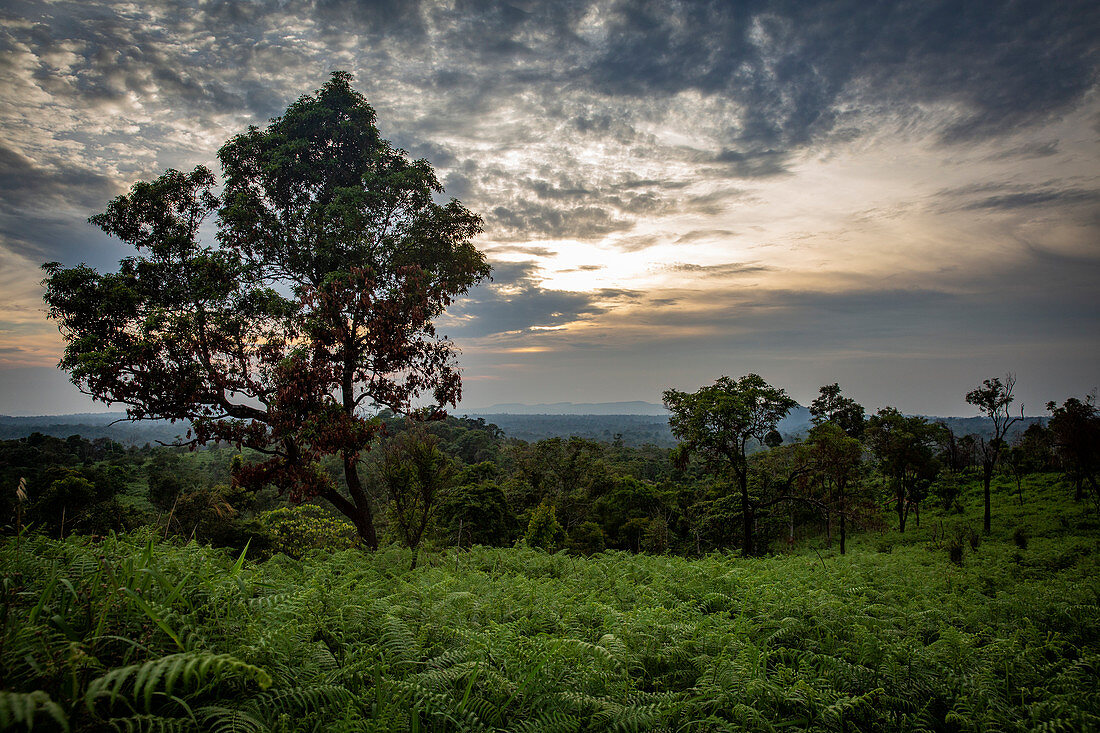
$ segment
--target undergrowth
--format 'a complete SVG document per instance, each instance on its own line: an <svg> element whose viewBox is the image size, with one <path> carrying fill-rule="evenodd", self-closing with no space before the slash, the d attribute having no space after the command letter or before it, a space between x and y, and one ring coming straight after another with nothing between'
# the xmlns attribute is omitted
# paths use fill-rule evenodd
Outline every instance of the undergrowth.
<svg viewBox="0 0 1100 733"><path fill-rule="evenodd" d="M1095 533L1075 531L1052 513L1029 524L1025 548L1007 527L953 563L929 525L884 552L867 536L847 556L814 553L746 560L720 553L700 559L609 553L582 559L519 547L434 554L412 572L407 550L312 552L297 560L279 556L259 565L204 546L157 541L151 533L57 541L34 536L3 539L0 608L0 728L48 730L387 731L807 730L874 731L1094 730L1100 728L1100 577Z"/></svg>

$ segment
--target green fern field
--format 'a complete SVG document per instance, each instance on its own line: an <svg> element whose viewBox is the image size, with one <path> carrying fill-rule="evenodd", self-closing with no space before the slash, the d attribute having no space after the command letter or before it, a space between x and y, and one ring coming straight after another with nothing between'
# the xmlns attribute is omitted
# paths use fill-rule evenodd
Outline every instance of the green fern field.
<svg viewBox="0 0 1100 733"><path fill-rule="evenodd" d="M1026 542L994 537L966 550L961 566L951 561L943 541L943 519L929 520L916 533L864 535L847 556L815 552L751 559L716 554L700 559L607 553L586 559L522 548L433 553L413 572L407 550L312 552L300 561L280 556L258 564L201 545L159 542L152 534L54 540L28 535L3 539L0 727L6 730L419 731L739 731L743 730L946 731L1100 730L1100 576L1095 528L1080 529L1070 520L1041 522Z"/></svg>

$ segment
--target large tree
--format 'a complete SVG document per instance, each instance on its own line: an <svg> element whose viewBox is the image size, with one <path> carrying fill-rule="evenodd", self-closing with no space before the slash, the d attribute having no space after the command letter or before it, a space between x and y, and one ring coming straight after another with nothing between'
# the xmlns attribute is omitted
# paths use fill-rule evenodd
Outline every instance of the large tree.
<svg viewBox="0 0 1100 733"><path fill-rule="evenodd" d="M747 556L755 553L753 540L756 506L748 492L748 448L752 440L775 443L778 424L797 403L782 389L771 386L759 375L750 373L736 380L726 376L692 394L670 389L663 393L664 404L671 411L670 426L673 435L681 442L677 448L679 459L684 460L693 453L699 453L713 465L719 465L733 472L741 499L743 553Z"/></svg>
<svg viewBox="0 0 1100 733"><path fill-rule="evenodd" d="M337 71L316 94L303 96L265 128L251 127L218 150L225 184L219 197L213 172L201 166L188 173L171 170L152 182L139 183L89 221L136 248L137 254L122 261L118 272L101 274L84 265L65 270L58 262L45 265L46 302L68 345L60 364L79 388L99 401L126 404L128 417L192 421L191 444L220 439L255 449L267 457L236 474L242 483L274 483L296 500L319 494L350 518L369 547L377 546L371 506L359 475L360 456L381 428L367 410L382 407L409 414L418 398L439 408L460 399L460 381L451 341L437 336L432 321L457 297L489 274L489 267L470 239L481 231L481 219L456 200L437 204L442 188L428 162L413 159L380 137L372 107L351 87L349 74ZM321 467L325 456L336 456L342 464L343 485ZM203 222L213 214L217 224L216 244L202 242Z"/></svg>
<svg viewBox="0 0 1100 733"><path fill-rule="evenodd" d="M984 506L983 532L988 535L991 530L991 480L1001 455L1007 445L1005 439L1008 429L1023 417L1022 410L1020 416L1014 417L1010 415L1009 408L1014 399L1013 393L1016 377L1012 374L1007 374L1003 382L999 377L984 380L981 386L967 393L965 401L977 407L979 411L991 421L993 429L991 437L987 440L983 437L979 437L979 449L983 470Z"/></svg>

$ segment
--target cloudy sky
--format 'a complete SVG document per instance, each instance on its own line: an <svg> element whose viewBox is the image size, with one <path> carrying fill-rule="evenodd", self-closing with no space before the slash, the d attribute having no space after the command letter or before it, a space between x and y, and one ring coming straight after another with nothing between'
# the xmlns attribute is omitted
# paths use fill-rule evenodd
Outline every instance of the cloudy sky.
<svg viewBox="0 0 1100 733"><path fill-rule="evenodd" d="M63 345L43 313L39 265L48 259L112 269L129 252L85 222L112 197L170 167L216 166L216 148L251 123L261 125L343 68L375 108L384 137L435 166L448 191L486 219L480 244L495 267L494 280L454 307L441 327L461 347L467 409L502 402L659 400L666 387L693 390L719 377L756 371L806 404L822 384L834 382L873 410L888 404L922 414L974 414L962 396L986 377L1014 371L1027 412L1100 386L1100 5L1094 1L714 2L314 0L88 2L6 0L0 8L0 414L41 414L95 409L54 368Z"/></svg>

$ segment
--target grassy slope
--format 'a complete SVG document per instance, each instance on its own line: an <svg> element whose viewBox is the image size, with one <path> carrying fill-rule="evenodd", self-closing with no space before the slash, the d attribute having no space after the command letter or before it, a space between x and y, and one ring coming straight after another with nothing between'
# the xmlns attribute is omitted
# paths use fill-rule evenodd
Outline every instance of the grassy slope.
<svg viewBox="0 0 1100 733"><path fill-rule="evenodd" d="M36 715L39 726L62 716L76 729L96 729L112 718L123 728L170 726L251 730L655 730L1090 730L1100 726L1100 698L1095 681L1100 664L1100 566L1096 523L1047 479L1028 488L1022 509L996 494L994 534L954 566L940 542L939 517L925 517L921 530L859 536L849 556L811 553L746 560L720 554L699 560L608 553L586 560L516 548L433 555L425 566L409 573L407 552L314 554L299 562L280 557L261 565L243 564L207 548L150 543L138 536L92 543L28 538L2 546L4 643L0 648L0 725ZM965 496L969 514L942 517L945 527L979 517L973 485ZM1014 523L1028 522L1032 536L1024 550L1010 540Z"/></svg>

